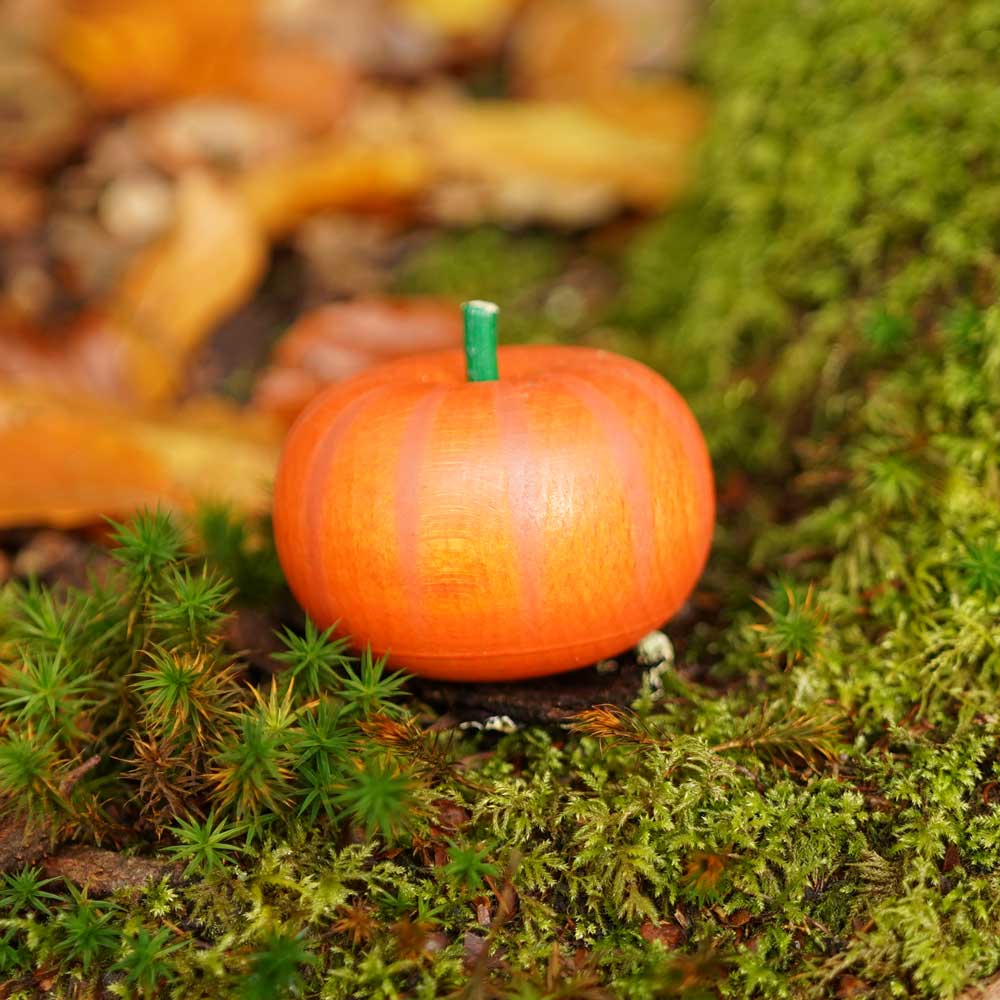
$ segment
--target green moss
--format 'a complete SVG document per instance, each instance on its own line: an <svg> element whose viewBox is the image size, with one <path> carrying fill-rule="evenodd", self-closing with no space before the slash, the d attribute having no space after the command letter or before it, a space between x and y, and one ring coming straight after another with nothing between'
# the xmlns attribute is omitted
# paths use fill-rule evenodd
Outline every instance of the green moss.
<svg viewBox="0 0 1000 1000"><path fill-rule="evenodd" d="M568 259L568 243L557 236L535 232L510 232L494 227L483 227L465 231L441 232L404 258L393 289L400 294L440 296L458 301L480 298L498 303L501 309L501 341L507 343L553 341L576 331L583 317L573 306L567 318L559 308L558 293L553 303L552 295L558 288L558 279Z"/></svg>
<svg viewBox="0 0 1000 1000"><path fill-rule="evenodd" d="M715 107L692 204L652 228L635 252L622 316L656 334L649 353L690 393L714 433L720 457L743 464L780 463L786 438L751 420L741 437L734 434L732 413L713 404L711 395L746 371L755 383L746 413L788 414L809 395L815 430L839 420L838 394L857 383L859 367L870 365L867 346L894 347L941 302L988 287L996 277L995 242L1000 220L1000 142L993 124L1000 109L1000 74L993 56L1000 33L1000 12L988 2L953 5L924 0L899 0L876 7L859 0L820 5L787 0L761 5L733 0L715 5L702 67Z"/></svg>

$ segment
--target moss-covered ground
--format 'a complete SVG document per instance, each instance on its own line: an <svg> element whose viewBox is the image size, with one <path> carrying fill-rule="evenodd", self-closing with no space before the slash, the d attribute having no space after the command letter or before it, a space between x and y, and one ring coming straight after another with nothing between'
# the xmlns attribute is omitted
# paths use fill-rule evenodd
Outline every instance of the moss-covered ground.
<svg viewBox="0 0 1000 1000"><path fill-rule="evenodd" d="M284 670L269 680L226 652L219 635L234 600L269 600L278 586L266 543L214 515L202 531L210 559L187 557L169 522L151 516L120 532L117 562L101 584L62 600L30 586L5 592L0 777L7 822L178 862L148 886L97 899L28 864L5 877L0 962L11 996L342 997L951 997L1000 968L1000 309L994 306L1000 226L1000 8L994 2L721 0L714 8L700 67L716 108L693 198L640 235L599 338L659 366L693 402L710 441L720 488L719 533L699 594L706 611L632 709L587 711L561 732L529 727L505 736L427 727L432 718L374 663L353 661L315 632L285 635ZM481 281L519 260L524 283L541 280L562 251L476 233L428 252L407 280L417 286L464 282L470 239L495 254ZM531 296L518 319L531 336Z"/></svg>

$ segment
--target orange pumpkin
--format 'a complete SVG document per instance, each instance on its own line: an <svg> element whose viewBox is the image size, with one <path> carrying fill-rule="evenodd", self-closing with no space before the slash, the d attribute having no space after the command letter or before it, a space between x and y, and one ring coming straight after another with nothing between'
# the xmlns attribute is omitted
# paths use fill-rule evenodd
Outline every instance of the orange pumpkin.
<svg viewBox="0 0 1000 1000"><path fill-rule="evenodd" d="M564 671L619 653L665 622L684 602L704 566L714 525L714 494L710 462L700 430L684 401L663 378L634 360L587 347L511 346L495 351L495 306L468 303L465 365L461 349L434 352L383 364L326 390L299 416L286 441L276 484L274 520L278 551L292 590L311 618L389 656L393 665L428 677L480 681L508 680Z"/></svg>

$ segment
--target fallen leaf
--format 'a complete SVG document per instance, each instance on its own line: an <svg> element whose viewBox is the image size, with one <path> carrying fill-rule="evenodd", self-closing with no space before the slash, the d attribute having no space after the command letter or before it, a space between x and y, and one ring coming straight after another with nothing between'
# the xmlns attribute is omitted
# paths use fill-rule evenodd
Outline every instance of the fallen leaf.
<svg viewBox="0 0 1000 1000"><path fill-rule="evenodd" d="M246 67L241 84L234 88L236 95L251 102L292 117L307 127L320 132L328 130L340 120L355 93L356 75L352 70L333 61L309 45L275 44L258 45L258 49Z"/></svg>
<svg viewBox="0 0 1000 1000"><path fill-rule="evenodd" d="M591 95L587 104L603 118L628 131L670 137L671 141L690 149L700 137L707 120L708 104L701 95L686 85L675 81L628 82L616 89Z"/></svg>
<svg viewBox="0 0 1000 1000"><path fill-rule="evenodd" d="M658 940L667 950L678 948L685 941L685 935L683 929L673 922L655 923L647 919L640 928L640 932L644 940L651 943Z"/></svg>
<svg viewBox="0 0 1000 1000"><path fill-rule="evenodd" d="M93 523L103 516L125 517L139 508L161 505L169 509L192 510L198 500L224 501L245 512L262 512L269 506L270 486L277 460L281 434L270 421L241 412L218 401L197 401L163 417L143 416L100 400L81 396L66 397L0 384L0 527L46 524L65 528Z"/></svg>
<svg viewBox="0 0 1000 1000"><path fill-rule="evenodd" d="M480 963L487 954L486 949L486 937L467 930L463 938L463 964L468 971Z"/></svg>
<svg viewBox="0 0 1000 1000"><path fill-rule="evenodd" d="M751 919L752 915L747 909L741 909L727 915L723 915L720 919L730 928L739 928L745 926Z"/></svg>
<svg viewBox="0 0 1000 1000"><path fill-rule="evenodd" d="M423 161L424 176L414 176L413 194L423 193L418 209L438 223L471 224L489 220L520 224L540 221L572 226L588 225L603 221L626 208L648 211L661 209L685 189L692 170L695 145L706 118L706 104L700 93L680 84L634 85L593 100L539 101L472 100L441 86L412 97L383 93L360 102L344 129L363 138L378 134L384 142L410 150ZM313 168L318 183L330 169Z"/></svg>
<svg viewBox="0 0 1000 1000"><path fill-rule="evenodd" d="M630 68L635 72L665 71L676 72L687 70L692 60L694 45L701 22L708 8L704 0L598 0L602 7L612 12L624 27L628 36Z"/></svg>
<svg viewBox="0 0 1000 1000"><path fill-rule="evenodd" d="M943 873L947 873L951 871L962 863L961 854L958 846L954 843L949 843L946 849L944 857L941 863L941 869Z"/></svg>
<svg viewBox="0 0 1000 1000"><path fill-rule="evenodd" d="M248 299L264 271L268 254L267 229L281 229L320 207L369 205L411 195L424 182L423 160L411 150L389 150L333 144L245 173L238 184L226 184L201 169L182 173L173 194L173 222L162 237L146 246L134 257L103 310L79 317L64 329L45 333L6 323L4 352L0 352L0 377L20 383L43 385L65 391L81 391L144 405L160 403L175 396L191 357L221 320ZM120 205L112 213L120 224L138 225L125 219L127 206Z"/></svg>
<svg viewBox="0 0 1000 1000"><path fill-rule="evenodd" d="M280 653L284 648L279 639L281 623L280 616L271 609L264 610L259 608L239 607L225 619L222 632L226 646L243 660L267 674L277 674L287 669L287 665L275 659L273 654Z"/></svg>
<svg viewBox="0 0 1000 1000"><path fill-rule="evenodd" d="M72 587L85 588L97 582L102 584L107 581L115 565L107 549L112 544L111 531L105 521L74 533L45 529L36 529L26 533L26 540L10 561L9 572L15 578L34 577L50 586L58 588Z"/></svg>
<svg viewBox="0 0 1000 1000"><path fill-rule="evenodd" d="M288 115L312 129L327 130L341 117L353 94L357 74L350 68L333 60L310 45L284 42L262 29L258 0L228 0L222 4L195 0L72 0L53 32L52 49L57 59L80 79L93 99L104 107L118 110L197 95L230 96L257 103Z"/></svg>
<svg viewBox="0 0 1000 1000"><path fill-rule="evenodd" d="M398 263L401 239L407 238L400 231L403 227L384 217L349 215L341 213L328 213L308 219L295 231L293 246L304 262L307 284L324 298L334 299L369 296L384 292L392 282L394 266Z"/></svg>
<svg viewBox="0 0 1000 1000"><path fill-rule="evenodd" d="M32 866L46 854L57 834L46 825L31 821L27 815L19 812L9 812L0 822L0 873L5 873Z"/></svg>
<svg viewBox="0 0 1000 1000"><path fill-rule="evenodd" d="M41 578L48 577L56 571L72 561L79 558L84 545L79 539L65 533L51 530L41 530L32 534L28 542L18 553L11 566L13 574L20 577L32 577Z"/></svg>
<svg viewBox="0 0 1000 1000"><path fill-rule="evenodd" d="M124 109L159 100L199 93L220 93L241 79L247 51L254 45L254 0L228 0L218 3L183 0L67 0L62 16L52 28L51 48L58 61L76 75L95 101L108 108Z"/></svg>
<svg viewBox="0 0 1000 1000"><path fill-rule="evenodd" d="M626 207L649 212L663 207L683 191L690 176L694 147L706 119L706 103L699 93L680 83L626 84L588 100L540 101L471 100L443 85L412 95L370 88L346 121L339 137L305 146L285 158L248 171L238 185L263 229L278 236L318 211L413 208L439 222L469 224L489 219L515 223L547 221L570 226L600 222Z"/></svg>
<svg viewBox="0 0 1000 1000"><path fill-rule="evenodd" d="M425 920L412 920L406 916L390 925L389 929L395 939L397 953L401 958L411 960L420 958L424 953L439 950L441 941L431 939L433 922Z"/></svg>
<svg viewBox="0 0 1000 1000"><path fill-rule="evenodd" d="M836 997L841 998L859 997L869 995L871 988L871 984L853 975L847 974L840 977L837 982Z"/></svg>
<svg viewBox="0 0 1000 1000"><path fill-rule="evenodd" d="M375 364L409 354L458 346L462 343L462 321L459 305L432 299L362 299L319 307L301 317L278 344L270 367L262 374L255 388L253 403L256 408L288 424L325 384L347 378Z"/></svg>
<svg viewBox="0 0 1000 1000"><path fill-rule="evenodd" d="M465 826L469 821L470 817L466 808L458 803L446 798L438 798L429 803L435 808L437 825L443 830L453 832Z"/></svg>
<svg viewBox="0 0 1000 1000"><path fill-rule="evenodd" d="M409 201L426 189L431 177L431 163L425 151L412 142L377 145L365 142L354 143L337 139L304 147L286 158L247 172L240 180L238 189L258 224L272 235L282 234L307 217L321 211L386 207Z"/></svg>
<svg viewBox="0 0 1000 1000"><path fill-rule="evenodd" d="M694 140L692 122L704 118L703 100L693 91L677 88L659 96L666 106L643 94L641 111L655 115L655 128L650 126L628 96L613 97L598 109L578 102L528 102L484 101L455 103L427 121L426 139L438 165L440 190L465 180L477 184L484 197L485 214L518 221L537 219L576 224L595 222L625 207L648 211L662 208L685 188L691 171Z"/></svg>
<svg viewBox="0 0 1000 1000"><path fill-rule="evenodd" d="M249 296L266 266L268 247L263 234L241 196L203 172L191 172L183 175L177 187L174 225L164 237L139 253L109 303L108 315L125 340L128 357L129 380L137 400L157 403L175 393L188 359L216 324Z"/></svg>

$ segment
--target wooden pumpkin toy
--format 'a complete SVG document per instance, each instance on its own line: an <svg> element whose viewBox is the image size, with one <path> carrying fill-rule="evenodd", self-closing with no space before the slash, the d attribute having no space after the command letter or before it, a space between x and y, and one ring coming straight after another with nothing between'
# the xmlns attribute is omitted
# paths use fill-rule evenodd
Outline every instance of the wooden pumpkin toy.
<svg viewBox="0 0 1000 1000"><path fill-rule="evenodd" d="M686 403L664 379L639 362L602 350L565 346L496 346L496 305L472 301L465 305L465 348L423 354L380 365L324 391L300 416L286 439L275 488L274 523L279 556L294 594L313 620L383 654L396 666L424 676L451 680L502 681L549 674L586 665L623 651L671 617L689 595L707 558L714 522L713 478L704 439Z"/></svg>

